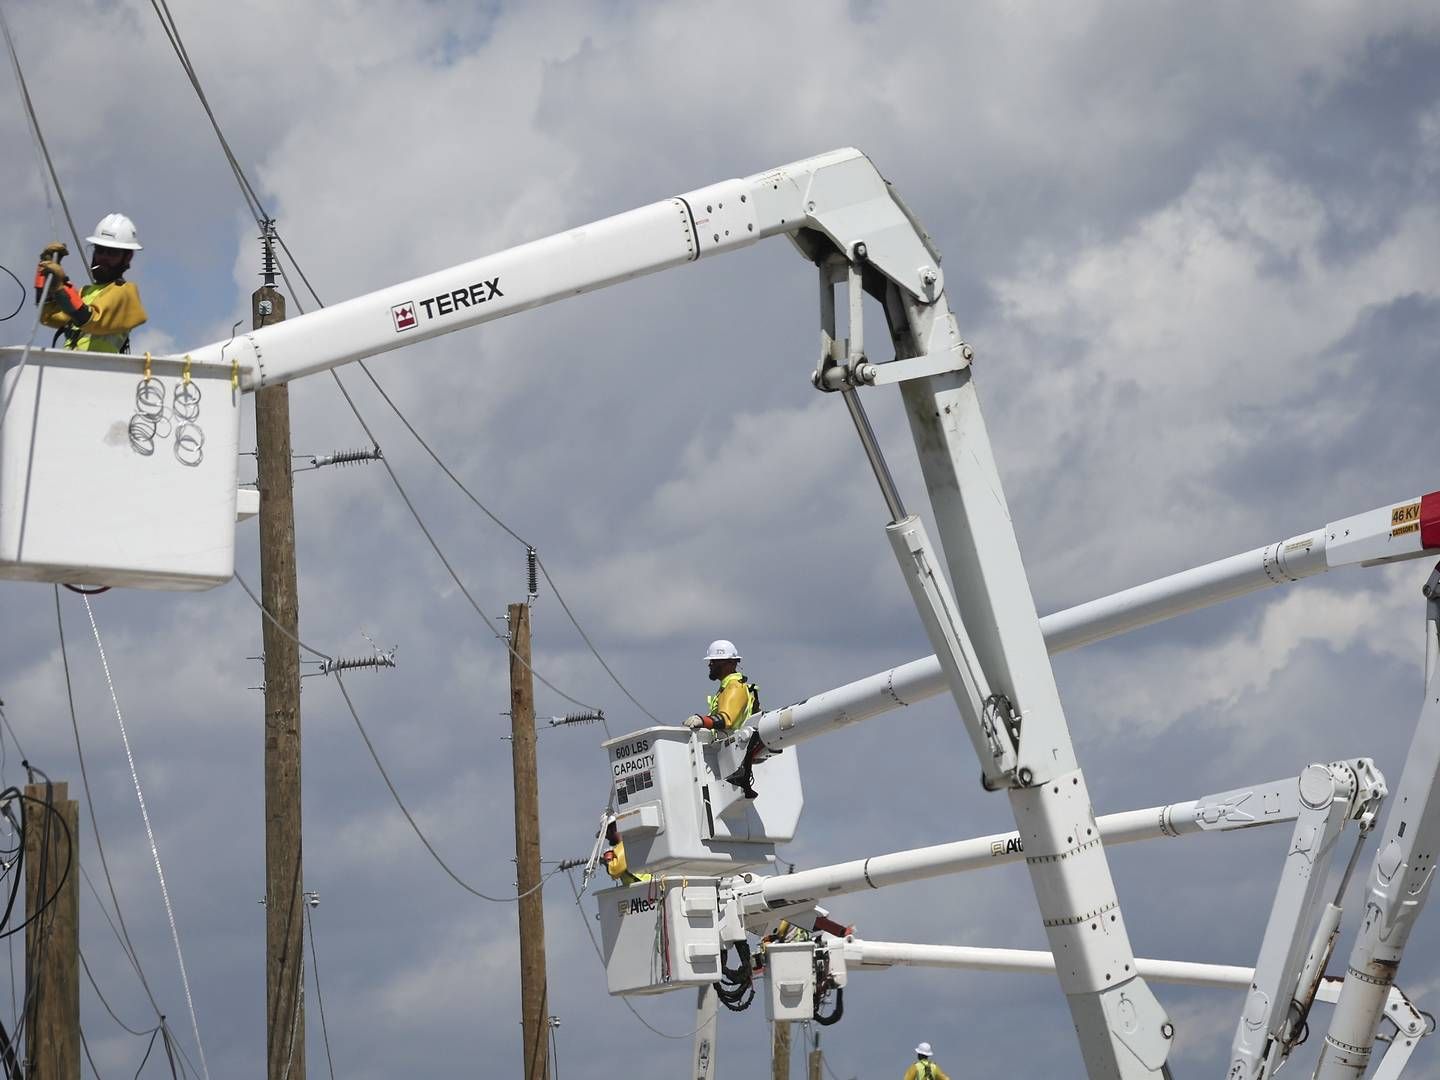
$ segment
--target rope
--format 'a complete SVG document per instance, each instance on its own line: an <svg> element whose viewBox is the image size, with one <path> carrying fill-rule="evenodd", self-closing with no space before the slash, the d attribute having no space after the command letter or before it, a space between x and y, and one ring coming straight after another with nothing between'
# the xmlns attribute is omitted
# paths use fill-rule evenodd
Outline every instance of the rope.
<svg viewBox="0 0 1440 1080"><path fill-rule="evenodd" d="M91 604L87 595L84 601L114 709L159 883L176 953L186 1001L201 1062L201 1073L209 1080L208 1064L199 1031L189 980L172 905L168 891L154 834L118 699Z"/></svg>

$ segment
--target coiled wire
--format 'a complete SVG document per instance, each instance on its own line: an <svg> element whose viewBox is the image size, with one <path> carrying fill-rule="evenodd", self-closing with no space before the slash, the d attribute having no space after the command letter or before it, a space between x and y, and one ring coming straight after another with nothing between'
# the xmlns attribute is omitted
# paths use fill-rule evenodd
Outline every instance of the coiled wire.
<svg viewBox="0 0 1440 1080"><path fill-rule="evenodd" d="M165 390L163 382L155 378L147 376L138 382L135 394L135 411L129 422L129 439L133 451L143 456L153 456L156 437L164 437L159 430L165 414Z"/></svg>
<svg viewBox="0 0 1440 1080"><path fill-rule="evenodd" d="M198 384L187 379L176 386L171 399L171 407L167 410L165 402L166 390L162 380L148 375L137 384L135 395L135 410L128 424L129 441L134 452L146 457L154 455L156 439L165 439L174 434L173 451L175 458L186 467L197 467L203 462L205 438L203 430L197 422L200 414L202 392ZM171 415L182 421L177 425L172 424Z"/></svg>

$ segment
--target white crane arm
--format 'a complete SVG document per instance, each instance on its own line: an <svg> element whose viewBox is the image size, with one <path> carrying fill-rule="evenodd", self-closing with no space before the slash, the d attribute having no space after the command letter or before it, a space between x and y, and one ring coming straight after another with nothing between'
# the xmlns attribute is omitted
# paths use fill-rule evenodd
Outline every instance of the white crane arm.
<svg viewBox="0 0 1440 1080"><path fill-rule="evenodd" d="M823 236L848 258L861 242L867 262L919 301L933 302L944 288L938 256L920 227L867 157L855 149L840 149L741 179L727 180L414 279L224 341L189 350L195 363L239 363L247 390L319 372L433 337L752 244L763 237L807 231Z"/></svg>
<svg viewBox="0 0 1440 1080"><path fill-rule="evenodd" d="M1440 492L1433 492L1336 521L1324 527L1173 574L1042 617L1039 624L1050 654L1073 649L1261 589L1300 580L1343 566L1372 565L1421 557L1440 551ZM778 750L812 737L943 693L949 686L937 656L930 655L761 714L750 722L767 748Z"/></svg>
<svg viewBox="0 0 1440 1080"><path fill-rule="evenodd" d="M810 905L825 898L1019 861L1025 858L1024 845L1017 830L841 863L793 873L759 878L735 890L746 897L744 904L746 920L759 920L756 925L763 929L765 919L785 909ZM1200 833L1228 831L1296 820L1301 808L1300 777L1291 777L1264 784L1244 787L1183 802L1096 817L1096 825L1105 845ZM1369 758L1337 763L1333 768L1369 775L1375 772Z"/></svg>

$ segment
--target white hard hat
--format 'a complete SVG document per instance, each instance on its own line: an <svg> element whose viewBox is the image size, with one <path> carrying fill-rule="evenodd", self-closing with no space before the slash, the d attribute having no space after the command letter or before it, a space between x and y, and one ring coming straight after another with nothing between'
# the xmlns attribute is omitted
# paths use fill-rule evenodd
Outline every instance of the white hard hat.
<svg viewBox="0 0 1440 1080"><path fill-rule="evenodd" d="M138 241L135 225L127 216L119 213L111 213L102 218L96 226L93 235L87 237L87 242L102 247L135 251L143 250L142 246Z"/></svg>
<svg viewBox="0 0 1440 1080"><path fill-rule="evenodd" d="M915 1049L915 1053L919 1056L926 1057L932 1056L932 1050L931 1045L927 1042L920 1042Z"/></svg>
<svg viewBox="0 0 1440 1080"><path fill-rule="evenodd" d="M725 639L717 639L710 644L706 655L704 659L708 661L715 660L741 660L742 658L734 643Z"/></svg>

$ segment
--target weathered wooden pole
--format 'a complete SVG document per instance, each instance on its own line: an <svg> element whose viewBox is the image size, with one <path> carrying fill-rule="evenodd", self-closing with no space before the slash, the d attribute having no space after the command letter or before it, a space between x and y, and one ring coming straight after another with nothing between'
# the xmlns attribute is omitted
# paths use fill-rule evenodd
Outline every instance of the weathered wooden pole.
<svg viewBox="0 0 1440 1080"><path fill-rule="evenodd" d="M26 896L26 998L25 1037L27 1066L24 1075L62 1080L79 1080L81 1073L78 940L79 823L77 802L68 799L68 783L58 781L51 786L54 814L46 808L47 788L42 784L29 784L24 789Z"/></svg>
<svg viewBox="0 0 1440 1080"><path fill-rule="evenodd" d="M509 604L508 615L510 646L510 691L516 864L520 960L524 1080L545 1080L548 1075L548 1003L541 867L538 784L529 608L526 603Z"/></svg>
<svg viewBox="0 0 1440 1080"><path fill-rule="evenodd" d="M261 578L261 601L269 617L262 616L265 716L264 731L267 1073L269 1080L305 1080L305 1031L303 1009L303 882L301 830L301 735L298 601L288 387L284 384L260 389L255 394ZM285 320L285 297L274 288L273 225L267 225L264 238L266 283L252 295L252 323L255 328Z"/></svg>

